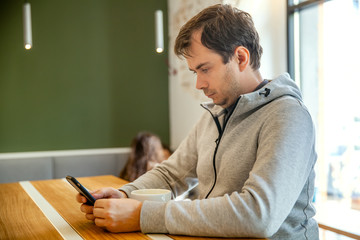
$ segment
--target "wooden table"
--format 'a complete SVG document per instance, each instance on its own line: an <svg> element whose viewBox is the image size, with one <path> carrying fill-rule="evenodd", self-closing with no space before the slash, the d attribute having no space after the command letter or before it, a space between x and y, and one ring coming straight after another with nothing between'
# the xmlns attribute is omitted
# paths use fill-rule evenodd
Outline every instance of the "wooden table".
<svg viewBox="0 0 360 240"><path fill-rule="evenodd" d="M181 236L157 234L144 234L140 232L128 233L110 233L98 227L91 221L86 220L84 216L80 211L80 204L75 201L76 190L67 183L65 179L56 179L54 180L49 180L0 184L0 239L122 239L126 240L143 239L167 239L186 240L195 239L199 240L212 239L221 239L219 238L212 238ZM78 179L84 186L90 189L95 189L103 187L113 187L117 188L127 182L114 176L97 176L95 177L83 177Z"/></svg>

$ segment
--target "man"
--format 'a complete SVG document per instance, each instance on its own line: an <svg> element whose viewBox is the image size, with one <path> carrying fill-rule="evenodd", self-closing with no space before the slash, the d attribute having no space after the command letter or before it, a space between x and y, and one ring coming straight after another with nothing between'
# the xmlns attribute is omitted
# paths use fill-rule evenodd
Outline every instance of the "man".
<svg viewBox="0 0 360 240"><path fill-rule="evenodd" d="M301 99L301 93L287 73L273 80L264 80L259 71L262 49L259 43L259 38L250 15L227 5L214 5L203 10L183 26L176 40L175 49L176 54L185 57L190 70L197 75L196 87L213 101L202 105L207 110L187 137L169 159L135 181L122 187L118 190L109 188L98 190L92 194L97 198L94 208L83 204L81 208L88 219L94 220L96 225L114 232L136 231L201 236L226 237L253 237L277 239L318 239L318 226L313 218L315 211L311 203L314 190L315 138L312 120ZM198 177L198 199L193 201L172 201L164 203L146 201L142 203L126 198L132 190L146 188L170 188L175 197L188 190L187 179ZM78 201L84 203L85 199L78 194Z"/></svg>

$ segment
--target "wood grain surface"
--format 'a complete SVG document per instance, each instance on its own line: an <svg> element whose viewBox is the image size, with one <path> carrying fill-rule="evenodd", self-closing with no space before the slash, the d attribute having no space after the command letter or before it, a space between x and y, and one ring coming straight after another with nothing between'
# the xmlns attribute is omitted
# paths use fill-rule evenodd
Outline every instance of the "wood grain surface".
<svg viewBox="0 0 360 240"><path fill-rule="evenodd" d="M9 183L7 184L0 184L0 239L63 239L61 236L42 212L18 183Z"/></svg>

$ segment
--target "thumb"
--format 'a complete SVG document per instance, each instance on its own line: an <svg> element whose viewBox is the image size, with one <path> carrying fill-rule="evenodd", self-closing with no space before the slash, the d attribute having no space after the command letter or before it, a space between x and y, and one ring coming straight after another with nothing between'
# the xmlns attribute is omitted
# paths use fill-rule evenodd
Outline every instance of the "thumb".
<svg viewBox="0 0 360 240"><path fill-rule="evenodd" d="M106 198L106 192L105 194L104 189L98 189L90 192L92 196L96 199Z"/></svg>
<svg viewBox="0 0 360 240"><path fill-rule="evenodd" d="M109 188L103 188L96 190L91 193L94 197L94 198L98 199L103 198L119 198L118 194L119 195L120 194L119 191L113 188L107 187Z"/></svg>

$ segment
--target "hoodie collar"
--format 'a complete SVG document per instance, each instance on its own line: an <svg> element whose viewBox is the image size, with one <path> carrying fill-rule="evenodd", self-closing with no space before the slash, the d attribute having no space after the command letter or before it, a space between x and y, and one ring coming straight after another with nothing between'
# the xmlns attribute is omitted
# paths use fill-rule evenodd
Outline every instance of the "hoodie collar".
<svg viewBox="0 0 360 240"><path fill-rule="evenodd" d="M286 95L291 96L301 101L302 101L301 93L299 89L295 83L290 77L288 73L285 73L272 80L267 80L267 84L263 82L253 92L241 95L233 107L237 110L237 114L247 112L266 104L269 102ZM215 116L220 116L226 113L225 109L221 107L216 105L212 102L206 102L201 104L201 106L208 110Z"/></svg>

